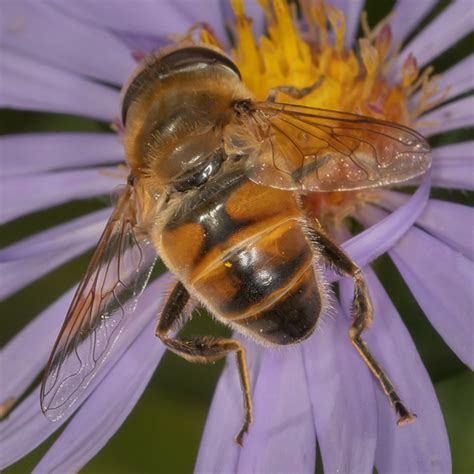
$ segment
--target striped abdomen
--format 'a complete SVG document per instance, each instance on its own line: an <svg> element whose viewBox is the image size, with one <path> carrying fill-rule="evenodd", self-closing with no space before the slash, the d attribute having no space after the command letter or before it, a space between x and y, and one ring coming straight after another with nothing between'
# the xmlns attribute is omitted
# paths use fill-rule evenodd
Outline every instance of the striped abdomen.
<svg viewBox="0 0 474 474"><path fill-rule="evenodd" d="M219 319L224 320L236 329L274 344L289 344L305 338L313 331L321 309L322 297L313 268L313 253L300 224L300 212L295 196L290 192L261 186L252 182L240 173L227 173L182 202L161 230L160 253L166 263L178 276L188 289L200 299Z"/></svg>

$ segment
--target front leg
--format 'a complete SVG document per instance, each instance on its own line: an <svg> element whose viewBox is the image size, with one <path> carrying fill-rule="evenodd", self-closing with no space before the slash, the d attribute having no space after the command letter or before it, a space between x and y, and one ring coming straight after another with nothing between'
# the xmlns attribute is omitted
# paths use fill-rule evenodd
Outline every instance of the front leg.
<svg viewBox="0 0 474 474"><path fill-rule="evenodd" d="M245 415L243 425L234 440L242 447L243 437L252 422L252 402L250 392L250 386L245 349L239 341L233 339L206 337L198 337L186 339L168 336L171 329L179 320L181 315L189 300L189 294L180 281L175 287L169 297L160 317L155 334L166 345L168 349L190 362L205 363L213 362L225 357L231 352L235 352L243 395Z"/></svg>
<svg viewBox="0 0 474 474"><path fill-rule="evenodd" d="M294 86L286 85L278 86L270 89L267 98L267 102L275 102L278 93L283 93L288 95L294 99L301 99L308 95L321 86L325 79L325 76L321 75L314 83L306 87L302 88L298 88Z"/></svg>

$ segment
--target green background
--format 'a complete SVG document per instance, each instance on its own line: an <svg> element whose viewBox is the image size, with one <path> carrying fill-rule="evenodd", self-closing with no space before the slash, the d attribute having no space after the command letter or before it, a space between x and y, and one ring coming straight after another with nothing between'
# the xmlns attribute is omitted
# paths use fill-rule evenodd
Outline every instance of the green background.
<svg viewBox="0 0 474 474"><path fill-rule="evenodd" d="M192 472L200 440L215 385L223 366L223 362L207 366L190 364L176 356L166 353L143 396L125 423L108 444L81 472L88 473L137 473L160 472L187 473ZM430 325L389 258L385 256L374 262L374 267L392 298L411 333L433 381L447 425L452 451L454 472L474 472L474 387L472 374L456 357ZM0 304L0 312L3 316L0 343L4 344L32 318L74 284L83 272L90 256L90 252L50 273ZM74 217L109 205L109 197L74 202L32 214L2 226L0 234L0 247L5 246L16 240ZM108 125L82 118L53 114L4 110L0 112L0 134L36 131L109 131ZM472 49L473 35L463 40L434 62L437 70L442 71ZM54 437L4 472L11 474L29 472L52 443ZM211 322L210 318L201 315L194 318L185 331L189 333L225 335L227 330ZM387 14L393 3L371 0L366 3L371 25ZM433 195L438 198L473 205L473 193L434 190ZM466 130L453 134L433 138L432 144L464 140L472 135L472 131ZM449 2L441 2L438 8L443 9Z"/></svg>

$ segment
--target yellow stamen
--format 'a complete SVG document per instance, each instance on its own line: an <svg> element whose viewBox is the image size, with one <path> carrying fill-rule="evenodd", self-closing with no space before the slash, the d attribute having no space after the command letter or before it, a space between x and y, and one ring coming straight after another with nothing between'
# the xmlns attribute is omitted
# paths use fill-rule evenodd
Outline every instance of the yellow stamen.
<svg viewBox="0 0 474 474"><path fill-rule="evenodd" d="M364 10L361 15L361 27L364 37L370 41L372 36L372 32L369 25L368 20L368 15L366 11Z"/></svg>
<svg viewBox="0 0 474 474"><path fill-rule="evenodd" d="M244 5L242 0L231 0L231 6L236 16L239 17L244 16ZM263 4L262 0L258 3Z"/></svg>
<svg viewBox="0 0 474 474"><path fill-rule="evenodd" d="M365 101L370 95L375 82L377 69L379 64L379 60L378 53L375 47L373 47L367 39L360 39L359 41L362 59L367 73L364 83L362 97Z"/></svg>
<svg viewBox="0 0 474 474"><path fill-rule="evenodd" d="M404 88L408 88L416 79L418 76L419 70L417 62L415 57L410 53L410 54L403 65L402 71L403 77L402 84Z"/></svg>
<svg viewBox="0 0 474 474"><path fill-rule="evenodd" d="M212 45L216 47L220 47L219 43L209 30L203 28L200 32L200 38L202 42L208 44Z"/></svg>
<svg viewBox="0 0 474 474"><path fill-rule="evenodd" d="M401 73L402 78L398 83L393 80L398 75L392 70L399 61L398 55L399 45L393 45L390 24L391 13L371 29L365 11L361 17L361 26L365 37L358 42L359 51L344 48L345 19L343 13L321 0L300 0L301 11L307 28L302 32L292 10L286 0L258 0L264 12L267 23L267 34L255 39L251 29L251 22L245 15L243 0L230 0L236 17L236 41L233 58L240 70L245 84L259 100L265 100L270 90L278 86L292 86L301 89L315 83L319 77L324 76L323 84L299 101L281 92L276 99L281 102L295 102L314 107L364 114L411 126L415 125L420 115L446 97L447 91L440 93L428 67L421 75L416 60L411 54L406 58ZM340 208L349 209L349 202L353 202L357 196L366 202L368 194L346 193L341 201L339 194L324 195L320 193L318 206L330 209L333 215L344 216ZM213 42L208 32L201 35L202 41L209 43ZM420 94L414 106L412 97L415 93Z"/></svg>
<svg viewBox="0 0 474 474"><path fill-rule="evenodd" d="M393 72L388 68L394 66L398 48L392 44L392 37L389 25L391 13L371 29L368 23L366 12L362 14L361 23L365 38L359 40L360 56L353 50L345 50L344 45L345 20L342 13L322 0L299 0L308 29L303 35L286 0L258 0L265 14L268 34L256 39L252 33L251 20L246 17L243 0L230 0L236 17L236 44L233 57L242 74L244 82L259 100L266 100L270 89L283 85L301 88L311 85L321 76L326 77L322 85L309 95L296 102L311 106L366 114L410 125L415 123L419 115L445 98L446 92L439 94L436 84L430 77L431 71L428 67L420 76L416 60L412 55L408 56L402 68L402 80L398 84L392 82ZM204 43L217 44L210 31L202 30L201 39ZM420 98L416 107L408 107L408 99L421 88ZM290 102L296 100L280 93L276 100ZM386 71L390 71L390 76L385 77Z"/></svg>
<svg viewBox="0 0 474 474"><path fill-rule="evenodd" d="M386 56L389 51L392 41L392 37L391 30L388 24L385 24L376 38L376 48L381 62L385 61Z"/></svg>
<svg viewBox="0 0 474 474"><path fill-rule="evenodd" d="M340 53L342 52L344 46L343 44L344 40L345 24L345 19L343 13L332 6L328 4L326 7L328 19L335 34L335 50Z"/></svg>

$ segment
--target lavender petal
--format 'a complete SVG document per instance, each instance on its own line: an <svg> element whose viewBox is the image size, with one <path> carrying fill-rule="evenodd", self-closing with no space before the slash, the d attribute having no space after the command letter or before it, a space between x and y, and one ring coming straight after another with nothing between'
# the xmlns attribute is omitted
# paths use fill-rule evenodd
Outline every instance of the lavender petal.
<svg viewBox="0 0 474 474"><path fill-rule="evenodd" d="M42 62L8 50L1 50L2 60L0 64L0 75L2 79L2 86L0 90L0 106L4 107L65 113L84 116L106 121L110 121L118 114L119 100L119 93L114 89L47 65Z"/></svg>
<svg viewBox="0 0 474 474"><path fill-rule="evenodd" d="M385 216L378 221L371 222L371 227L349 240L342 245L344 249L357 264L362 267L368 264L376 258L384 253L396 243L414 223L425 207L429 197L431 178L431 173L429 172L424 176L420 186L403 207L401 207L389 215ZM331 281L335 281L336 278L332 277Z"/></svg>
<svg viewBox="0 0 474 474"><path fill-rule="evenodd" d="M416 58L419 65L424 66L469 33L472 30L473 18L472 0L458 0L452 3L446 8L411 41L402 51L397 62L397 70L401 71L402 65L409 53L412 53Z"/></svg>
<svg viewBox="0 0 474 474"><path fill-rule="evenodd" d="M427 137L437 134L461 128L471 127L474 126L474 97L470 96L447 104L440 107L431 112L425 114L420 117L421 124L416 128ZM425 122L434 122L433 124L427 125L421 125Z"/></svg>
<svg viewBox="0 0 474 474"><path fill-rule="evenodd" d="M323 314L320 325L315 334L303 343L304 362L310 393L314 422L325 472L345 472L372 473L377 436L377 416L375 406L374 384L369 371L353 347L347 335L349 323L338 303L333 301L334 314Z"/></svg>
<svg viewBox="0 0 474 474"><path fill-rule="evenodd" d="M440 187L460 189L474 190L474 141L468 141L435 148L433 151L433 185Z"/></svg>
<svg viewBox="0 0 474 474"><path fill-rule="evenodd" d="M474 261L474 238L473 234L474 224L474 210L470 207L458 204L432 199L431 199L423 212L416 221L417 225L436 237L455 250L461 252L470 259ZM385 190L382 197L380 204L389 210L393 210L404 204L407 200L408 196L404 194L391 191Z"/></svg>
<svg viewBox="0 0 474 474"><path fill-rule="evenodd" d="M471 368L474 368L474 329L471 316L474 311L474 295L472 291L473 285L474 263L459 252L452 249L436 238L417 228L411 228L404 237L388 252L421 307L435 329L463 362ZM385 213L381 210L372 207L366 206L359 216L364 224L369 225L373 222L377 222Z"/></svg>
<svg viewBox="0 0 474 474"><path fill-rule="evenodd" d="M393 15L390 20L390 25L392 33L393 43L396 45L402 42L405 38L432 9L436 2L435 0L414 1L412 0L398 0L395 5L393 11Z"/></svg>
<svg viewBox="0 0 474 474"><path fill-rule="evenodd" d="M97 2L93 0L86 0L79 2L64 2L60 0L51 0L49 3L59 10L88 24L116 31L149 35L164 37L170 35L183 34L198 21L206 21L211 25L221 40L226 38L225 27L222 16L221 0L206 0L197 2L190 0L178 0L174 2L154 2L146 1L136 2L117 2L112 9L107 2Z"/></svg>
<svg viewBox="0 0 474 474"><path fill-rule="evenodd" d="M316 444L315 431L311 417L311 405L308 394L308 386L304 370L301 347L288 347L277 350L267 349L264 354L257 383L253 393L254 407L254 421L244 442L237 467L237 472L281 472L314 473L316 452Z"/></svg>
<svg viewBox="0 0 474 474"><path fill-rule="evenodd" d="M29 133L23 134L8 135L0 137L0 166L2 179L13 176L24 175L56 170L117 163L123 160L123 147L116 134L108 133Z"/></svg>
<svg viewBox="0 0 474 474"><path fill-rule="evenodd" d="M421 307L435 328L451 348L465 364L474 370L474 329L471 316L474 312L474 296L472 291L473 285L474 266L472 261L420 230L413 228L390 253L391 256ZM447 269L451 270L457 276L453 279ZM429 276L425 273L429 267Z"/></svg>
<svg viewBox="0 0 474 474"><path fill-rule="evenodd" d="M474 54L471 54L450 68L437 79L436 84L441 94L443 92L448 88L449 88L447 99L450 99L474 89ZM413 103L418 103L421 96L421 92L417 92L410 101Z"/></svg>
<svg viewBox="0 0 474 474"><path fill-rule="evenodd" d="M76 199L81 199L106 194L110 194L114 187L121 183L116 176L119 171L115 168L96 168L96 169L50 173L46 173L39 175L15 177L3 181L0 191L0 200L3 204L0 208L0 224L26 214ZM28 192L21 192L21 190L28 190Z"/></svg>
<svg viewBox="0 0 474 474"><path fill-rule="evenodd" d="M125 81L135 67L135 63L128 49L111 34L104 30L89 26L61 13L43 2L5 2L2 7L2 14L0 18L0 29L3 46L74 74L84 75L110 83L121 84Z"/></svg>
<svg viewBox="0 0 474 474"><path fill-rule="evenodd" d="M9 275L0 289L0 300L5 298L64 263L84 252L96 244L105 226L107 217L111 214L111 209L105 209L57 226L40 233L0 250L0 273Z"/></svg>
<svg viewBox="0 0 474 474"><path fill-rule="evenodd" d="M113 30L114 36L128 48L133 53L137 52L146 54L169 44L170 40L157 35L134 33L126 32L117 30Z"/></svg>
<svg viewBox="0 0 474 474"><path fill-rule="evenodd" d="M72 415L72 411L59 420L53 423L46 419L40 408L38 388L16 407L10 414L8 418L0 423L0 443L2 447L0 454L0 468L1 470L27 454L63 425ZM129 347L148 324L155 317L162 300L164 290L171 282L171 275L167 274L162 276L148 287L142 295L139 301L133 317L127 318L127 324L121 336L113 348L108 360L94 378L81 399L82 403L90 396L91 401L94 392L117 362L123 357ZM77 405L79 411L82 405Z"/></svg>
<svg viewBox="0 0 474 474"><path fill-rule="evenodd" d="M0 404L9 399L17 400L24 392L44 367L57 335L73 297L74 289L71 289L40 314L1 349L0 354L2 365L2 383L0 387Z"/></svg>
<svg viewBox="0 0 474 474"><path fill-rule="evenodd" d="M34 257L47 252L59 252L71 246L77 245L80 241L89 235L88 228L96 224L104 226L107 219L112 212L112 208L108 208L87 214L62 224L52 227L21 240L0 250L0 263L9 262ZM85 229L85 232L80 232Z"/></svg>
<svg viewBox="0 0 474 474"><path fill-rule="evenodd" d="M413 424L397 427L393 409L389 405L387 398L380 388L376 387L376 401L378 416L377 439L375 462L378 472L391 473L405 473L451 472L451 460L449 442L444 421L434 389L409 333L405 327L383 287L371 269L365 268L364 274L372 299L374 310L374 325L364 332L364 338L391 380L407 406L417 414L417 419ZM353 290L352 282L346 279L341 282L341 296L346 314L349 316Z"/></svg>
<svg viewBox="0 0 474 474"><path fill-rule="evenodd" d="M57 423L51 423L40 411L39 403L40 391L38 387L13 411L5 421L0 422L0 441L2 445L2 449L0 452L0 468L4 469L26 455L57 430L68 419L65 417Z"/></svg>
<svg viewBox="0 0 474 474"><path fill-rule="evenodd" d="M123 356L110 371L101 383L86 401L53 445L35 468L33 473L52 473L77 472L104 447L107 442L120 427L128 416L142 394L160 361L165 349L164 345L154 335L156 323L152 319Z"/></svg>

